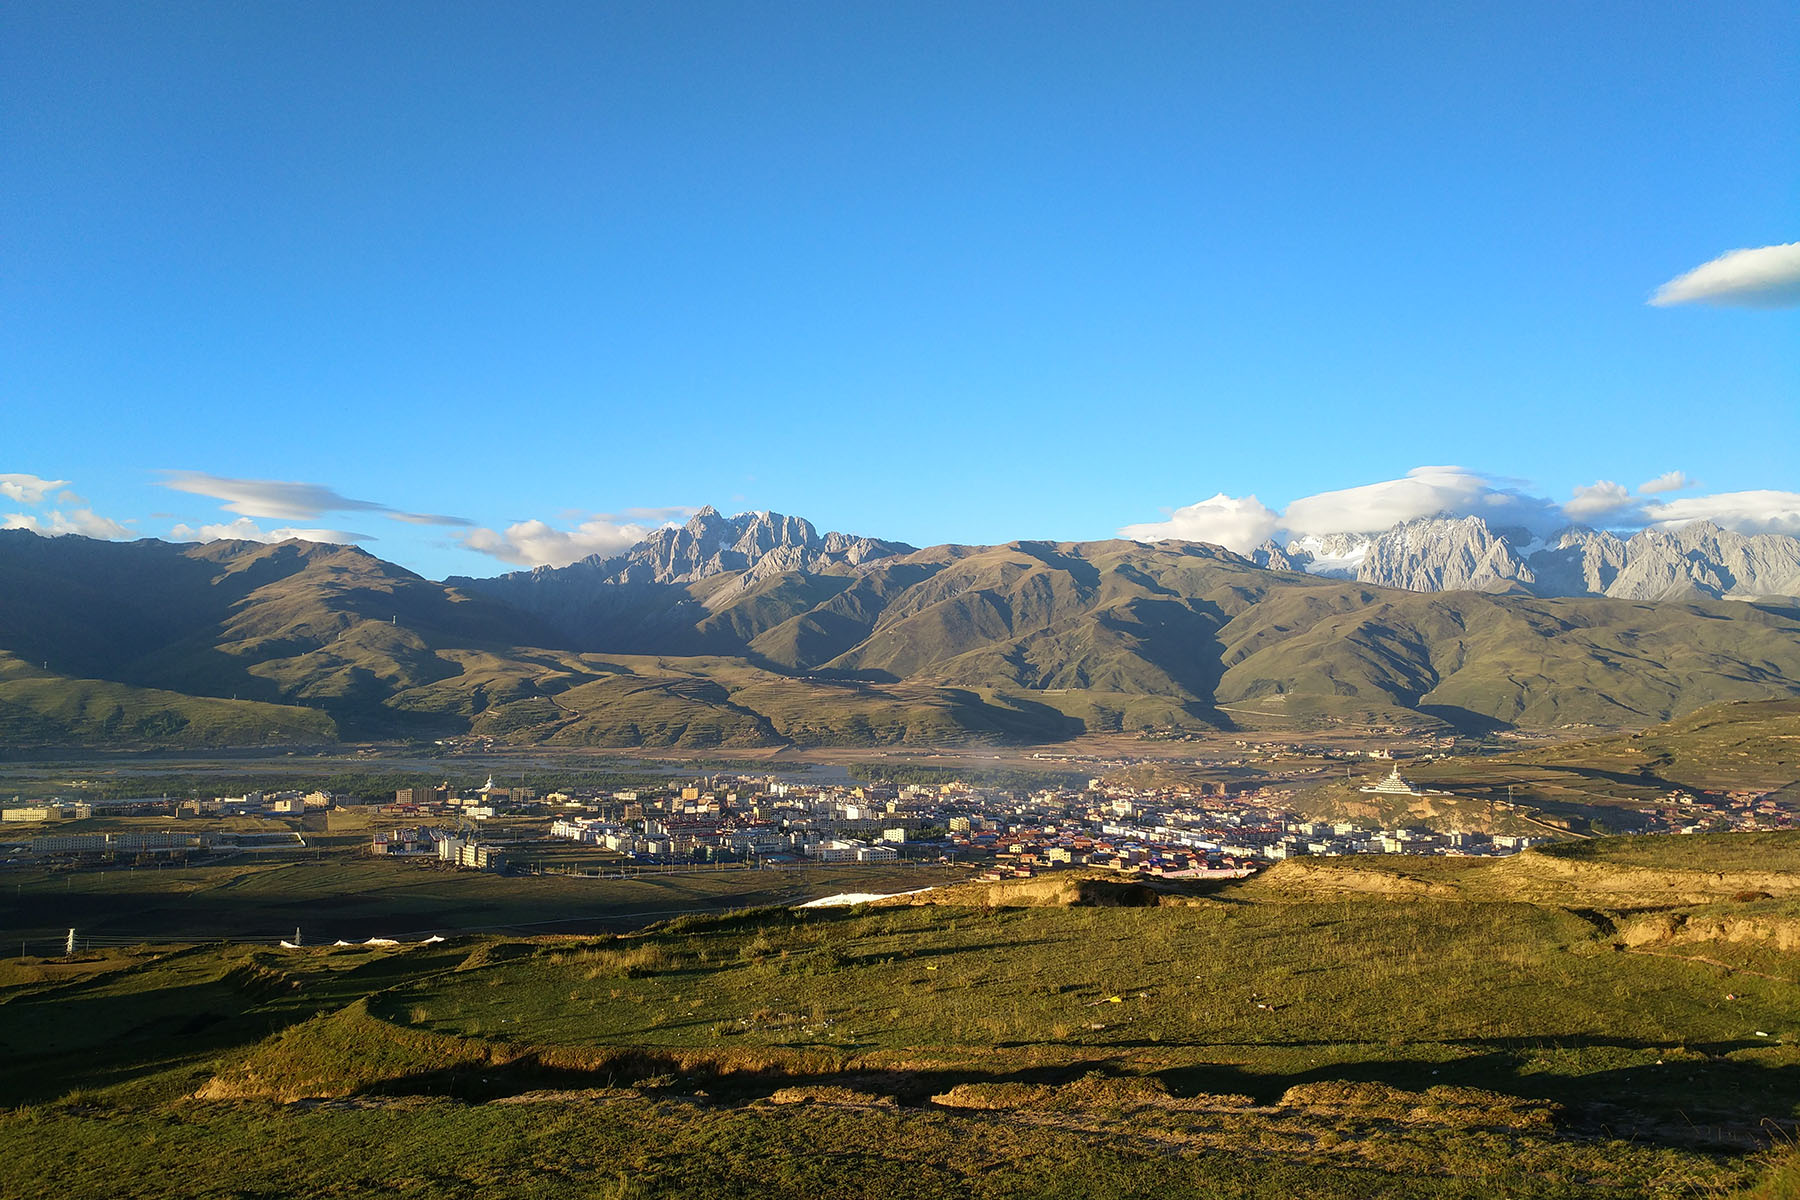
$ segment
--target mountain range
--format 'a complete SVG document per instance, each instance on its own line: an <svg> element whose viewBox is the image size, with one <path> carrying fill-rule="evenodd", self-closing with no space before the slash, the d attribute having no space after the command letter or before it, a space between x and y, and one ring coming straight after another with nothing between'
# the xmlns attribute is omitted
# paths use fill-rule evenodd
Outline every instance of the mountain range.
<svg viewBox="0 0 1800 1200"><path fill-rule="evenodd" d="M1420 728L1643 726L1717 701L1800 696L1800 605L1777 597L1787 539L1739 538L1714 531L1525 543L1473 520L1414 523L1368 539L1356 568L1450 590L1414 591L1323 573L1332 545L1245 556L1206 543L1113 541L929 547L817 531L800 518L704 511L618 555L486 579L428 580L355 548L302 542L118 543L0 531L0 746L87 744L205 745L464 735L560 746L952 744L1063 738L1084 732L1379 723ZM1655 598L1536 594L1589 576L1555 568L1575 563L1605 588L1664 587Z"/></svg>
<svg viewBox="0 0 1800 1200"><path fill-rule="evenodd" d="M1267 541L1250 555L1258 565L1417 591L1473 590L1518 591L1539 596L1601 596L1638 600L1800 597L1800 539L1778 534L1744 535L1702 520L1670 530L1644 530L1623 539L1614 533L1575 526L1542 538L1523 528L1491 528L1480 516L1420 518L1377 533L1328 535L1295 539L1283 547Z"/></svg>

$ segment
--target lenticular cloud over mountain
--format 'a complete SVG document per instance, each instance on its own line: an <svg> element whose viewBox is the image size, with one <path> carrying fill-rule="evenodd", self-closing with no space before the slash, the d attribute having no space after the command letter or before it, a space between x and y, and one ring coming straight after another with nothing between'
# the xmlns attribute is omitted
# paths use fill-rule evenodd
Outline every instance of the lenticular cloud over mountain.
<svg viewBox="0 0 1800 1200"><path fill-rule="evenodd" d="M1404 477L1300 497L1277 511L1253 496L1235 498L1221 492L1208 499L1169 511L1164 521L1126 525L1118 535L1140 541L1183 540L1210 542L1246 554L1272 539L1329 539L1349 535L1372 535L1418 519L1480 517L1492 527L1523 530L1540 540L1574 524L1621 529L1672 528L1704 520L1736 532L1800 534L1800 494L1776 490L1755 490L1669 498L1666 493L1693 488L1694 482L1683 472L1675 469L1632 489L1608 479L1574 487L1570 499L1561 503L1526 491L1501 477L1456 466L1429 466L1412 469Z"/></svg>
<svg viewBox="0 0 1800 1200"><path fill-rule="evenodd" d="M1800 537L1800 493L1774 490L1758 490L1681 498L1646 506L1645 515L1654 526L1674 527L1706 520L1742 533L1776 533Z"/></svg>
<svg viewBox="0 0 1800 1200"><path fill-rule="evenodd" d="M1177 539L1213 542L1243 554L1281 532L1296 537L1375 532L1421 517L1478 515L1497 525L1523 526L1544 533L1568 522L1555 502L1526 494L1500 478L1456 466L1427 466L1411 469L1404 477L1298 498L1278 513L1253 496L1236 498L1220 493L1207 500L1173 510L1165 521L1125 526L1119 536L1141 541Z"/></svg>
<svg viewBox="0 0 1800 1200"><path fill-rule="evenodd" d="M1562 522L1553 502L1527 495L1495 477L1456 466L1422 466L1409 471L1405 477L1311 496L1292 501L1283 515L1281 527L1301 536L1374 531L1423 517L1443 515L1478 515L1492 522L1546 530Z"/></svg>

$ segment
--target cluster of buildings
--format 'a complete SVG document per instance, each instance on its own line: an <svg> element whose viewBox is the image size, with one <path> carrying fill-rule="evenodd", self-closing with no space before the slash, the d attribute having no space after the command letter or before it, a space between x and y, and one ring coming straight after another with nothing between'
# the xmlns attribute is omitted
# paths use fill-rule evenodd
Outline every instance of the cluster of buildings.
<svg viewBox="0 0 1800 1200"><path fill-rule="evenodd" d="M93 805L83 802L68 802L59 800L25 803L15 796L11 805L0 807L0 823L45 823L69 820L89 819L93 816Z"/></svg>
<svg viewBox="0 0 1800 1200"><path fill-rule="evenodd" d="M427 858L469 870L504 871L510 863L509 846L472 832L475 823L521 806L536 806L536 791L530 788L497 786L491 774L483 786L466 793L450 783L396 789L393 802L379 806L381 815L416 818L454 816L456 828L422 824L374 832L370 851L377 856L400 858Z"/></svg>
<svg viewBox="0 0 1800 1200"><path fill-rule="evenodd" d="M565 812L551 823L549 836L651 861L884 862L902 858L931 858L968 864L995 877L1023 876L1067 866L1099 867L1165 878L1239 876L1270 862L1305 854L1509 854L1546 838L1365 827L1354 823L1303 821L1284 804L1292 795L1279 789L1209 783L1170 789L1114 788L1095 778L1086 789L1044 790L1026 794L954 783L943 785L808 786L738 775L651 794L636 791L560 799ZM1395 773L1384 787L1410 789Z"/></svg>
<svg viewBox="0 0 1800 1200"><path fill-rule="evenodd" d="M1297 814L1294 786L1268 774L1218 772L1227 780L1142 788L1090 778L1085 786L1021 791L964 784L822 784L740 774L627 790L550 791L487 784L467 791L448 784L401 788L376 811L396 819L369 838L372 854L434 861L470 869L497 870L549 840L592 847L596 854L649 863L870 864L908 859L956 862L1000 878L1078 866L1169 878L1241 875L1273 862L1308 854L1506 855L1549 839L1545 836L1418 828L1376 828L1357 820L1316 820ZM338 803L328 792L289 790L210 798L21 803L17 798L0 812L6 822L45 824L115 814L215 817L304 815ZM1772 793L1676 793L1628 812L1640 828L1671 833L1770 829L1800 826L1791 795ZM40 828L30 851L39 856L179 855L265 835L179 832L68 832ZM1378 811L1403 811L1436 795L1408 783L1397 767L1381 782L1362 788ZM515 818L509 836L484 832L482 822L497 815ZM1380 750L1360 752L1368 758L1390 758Z"/></svg>
<svg viewBox="0 0 1800 1200"><path fill-rule="evenodd" d="M329 809L338 799L325 791L276 790L248 792L242 795L183 799L166 796L87 801L48 800L23 803L16 797L11 805L0 807L0 823L42 823L87 819L97 816L171 816L176 817L297 816Z"/></svg>
<svg viewBox="0 0 1800 1200"><path fill-rule="evenodd" d="M39 836L31 839L30 850L34 856L118 857L122 856L183 857L189 852L205 849L208 845L206 835L171 831L151 831L147 832L113 832Z"/></svg>
<svg viewBox="0 0 1800 1200"><path fill-rule="evenodd" d="M618 853L661 861L749 861L888 862L900 857L899 848L923 822L901 810L890 795L877 800L870 794L883 789L804 789L774 780L735 779L725 784L683 785L664 798L646 797L636 791L611 793L616 810L605 816L564 815L550 826L551 837L593 844Z"/></svg>
<svg viewBox="0 0 1800 1200"><path fill-rule="evenodd" d="M483 786L465 794L457 787L447 782L436 785L418 786L397 789L393 803L381 807L383 815L414 816L449 813L470 819L487 819L511 807L530 804L536 800L536 792L532 788L496 786L491 774Z"/></svg>
<svg viewBox="0 0 1800 1200"><path fill-rule="evenodd" d="M235 796L184 800L167 796L78 801L56 799L23 803L15 796L13 804L0 808L0 821L43 827L100 818L150 818L262 816L296 816L330 807L336 799L326 792L272 791ZM261 850L305 844L297 835L243 833L220 829L202 832L191 829L95 829L91 825L78 832L44 832L8 845L9 853L57 860L92 863L128 859L184 859L194 853L225 850Z"/></svg>
<svg viewBox="0 0 1800 1200"><path fill-rule="evenodd" d="M1547 839L1468 832L1443 833L1422 829L1374 829L1352 822L1323 822L1301 819L1285 805L1290 795L1279 788L1251 788L1228 798L1222 785L1193 788L1110 788L1095 779L1086 793L1040 793L1006 813L950 819L953 841L992 855L991 875L1026 875L1063 865L1080 865L1167 878L1236 877L1268 863L1298 856L1391 853L1475 855L1510 854Z"/></svg>
<svg viewBox="0 0 1800 1200"><path fill-rule="evenodd" d="M1785 789L1761 792L1737 791L1724 794L1696 794L1680 790L1670 791L1657 804L1642 806L1637 813L1647 820L1647 832L1692 833L1772 830L1800 827L1800 818L1790 806L1782 804L1781 793L1796 791L1794 784Z"/></svg>
<svg viewBox="0 0 1800 1200"><path fill-rule="evenodd" d="M464 832L432 827L418 826L377 832L372 836L371 851L378 856L433 859L462 868L501 871L508 865L507 850L496 843L479 839Z"/></svg>
<svg viewBox="0 0 1800 1200"><path fill-rule="evenodd" d="M337 801L331 793L320 791L303 792L298 790L280 791L250 791L241 796L183 800L176 803L175 815L179 817L288 816L299 816L309 812L322 812L332 807Z"/></svg>

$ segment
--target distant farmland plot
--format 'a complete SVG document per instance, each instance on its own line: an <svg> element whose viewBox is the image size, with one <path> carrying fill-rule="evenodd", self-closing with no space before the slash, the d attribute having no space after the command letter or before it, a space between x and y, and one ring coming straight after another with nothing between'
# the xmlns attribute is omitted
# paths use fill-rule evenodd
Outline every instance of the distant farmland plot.
<svg viewBox="0 0 1800 1200"><path fill-rule="evenodd" d="M0 929L19 937L50 938L71 927L96 936L178 942L219 938L268 940L291 936L297 926L308 940L348 940L437 931L512 930L570 931L625 928L689 912L803 901L840 891L902 891L957 877L938 867L876 866L813 867L789 870L703 869L620 880L460 871L432 862L393 862L355 854L328 854L317 860L302 856L285 861L231 861L217 865L67 871L25 870L0 875Z"/></svg>

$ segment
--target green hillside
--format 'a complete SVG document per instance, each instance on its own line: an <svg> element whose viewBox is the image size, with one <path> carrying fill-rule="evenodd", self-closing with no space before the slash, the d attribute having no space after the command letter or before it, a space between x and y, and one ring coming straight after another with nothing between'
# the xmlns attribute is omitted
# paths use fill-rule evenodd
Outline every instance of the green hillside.
<svg viewBox="0 0 1800 1200"><path fill-rule="evenodd" d="M72 679L23 664L15 655L0 653L0 745L11 747L54 746L110 747L135 746L213 747L294 743L318 744L338 741L339 729L328 714L307 707L242 700L218 700L91 679Z"/></svg>
<svg viewBox="0 0 1800 1200"><path fill-rule="evenodd" d="M1019 543L993 547L936 547L833 576L782 575L750 582L726 574L692 585L605 590L584 609L550 574L537 601L514 580L506 593L515 604L541 604L566 644L585 650L630 651L650 646L670 656L734 656L810 682L836 677L880 687L901 682L1029 701L1069 715L1085 730L1274 723L1317 727L1345 721L1446 723L1461 728L1643 725L1716 701L1789 696L1800 693L1800 620L1791 609L1734 604L1652 604L1599 600L1548 600L1474 593L1410 593L1263 570L1215 546L1116 542L1079 544ZM823 693L808 698L832 711L848 698Z"/></svg>
<svg viewBox="0 0 1800 1200"><path fill-rule="evenodd" d="M716 575L691 584L566 585L552 572L506 583L507 603L485 594L483 581L435 584L355 549L298 543L118 544L0 532L0 647L54 675L203 698L317 709L346 737L486 735L510 741L589 746L877 745L1055 740L1086 732L1253 727L1324 729L1350 722L1465 729L1645 726L1721 702L1800 698L1800 610L1777 605L1558 600L1464 592L1418 594L1261 569L1222 548L1193 543L1018 543L989 547L938 547L822 574ZM31 724L52 685L11 719L20 737L57 739L57 724Z"/></svg>
<svg viewBox="0 0 1800 1200"><path fill-rule="evenodd" d="M1556 748L1512 755L1521 764L1560 764L1609 772L1636 774L1682 786L1719 790L1780 788L1800 781L1800 700L1742 701L1707 706L1675 720L1628 735L1586 740Z"/></svg>

